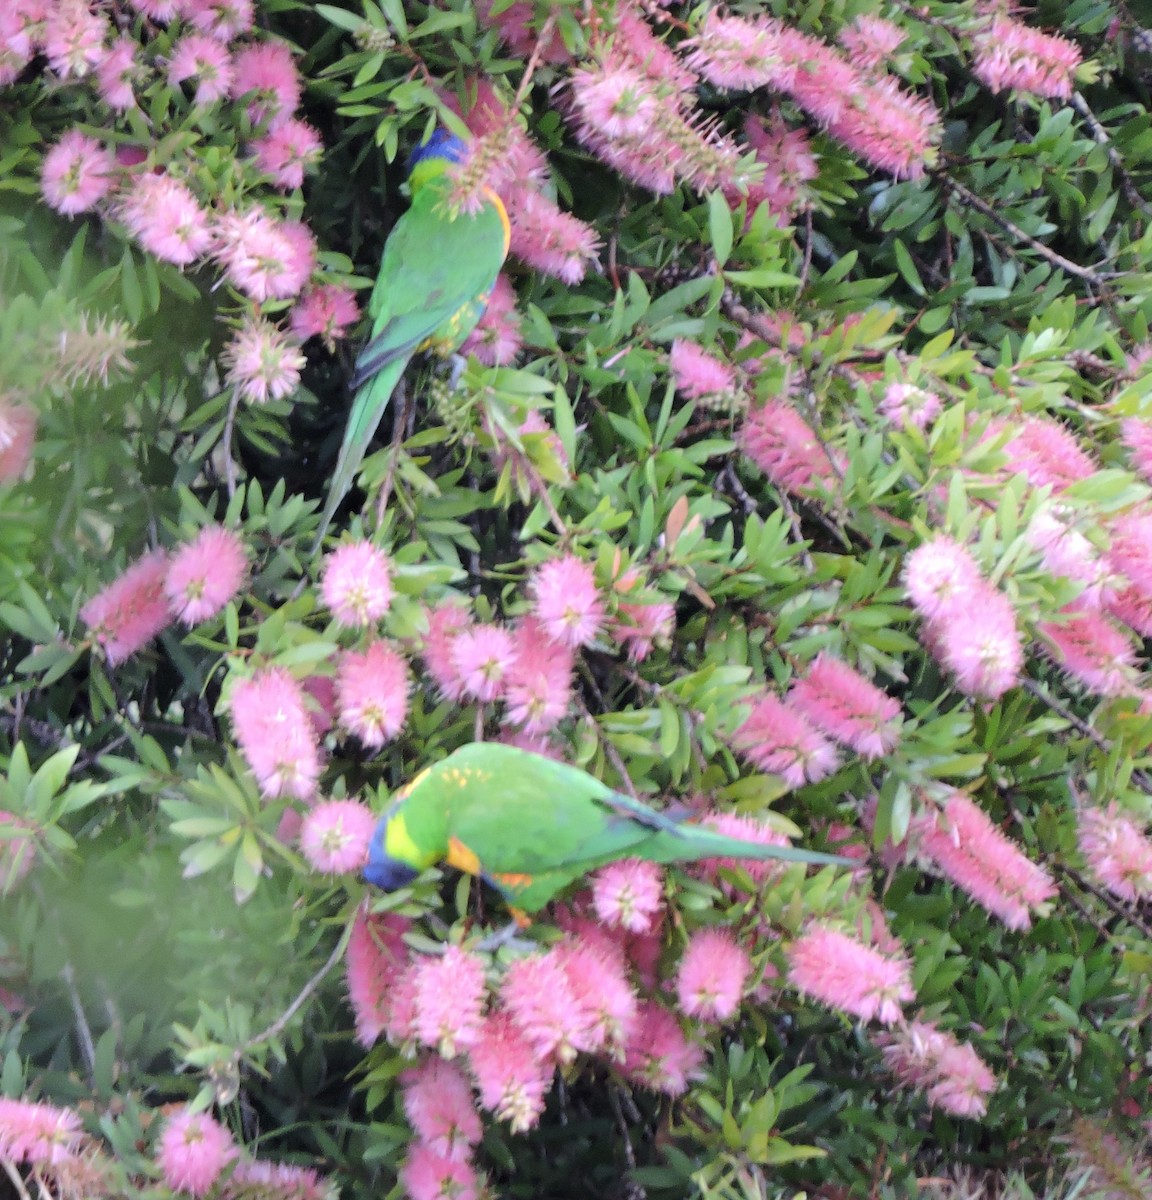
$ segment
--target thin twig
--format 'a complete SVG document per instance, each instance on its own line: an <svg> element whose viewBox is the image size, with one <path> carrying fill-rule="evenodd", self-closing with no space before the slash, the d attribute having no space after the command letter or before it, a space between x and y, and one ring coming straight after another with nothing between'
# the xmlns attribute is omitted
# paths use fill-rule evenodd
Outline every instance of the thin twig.
<svg viewBox="0 0 1152 1200"><path fill-rule="evenodd" d="M1100 735L1089 725L1076 716L1071 710L1051 696L1034 680L1025 677L1022 682L1023 687L1039 700L1068 722L1080 733L1094 742L1098 748L1106 751L1110 749L1108 741Z"/></svg>
<svg viewBox="0 0 1152 1200"><path fill-rule="evenodd" d="M16 1190L21 1200L32 1200L32 1199L13 1163L8 1158L0 1158L0 1164Z"/></svg>
<svg viewBox="0 0 1152 1200"><path fill-rule="evenodd" d="M1107 130L1095 115L1085 99L1080 93L1074 92L1068 104L1082 117L1089 128L1095 141L1105 149L1109 162L1119 179L1123 193L1130 205L1148 215L1152 214L1152 208L1140 194L1126 168Z"/></svg>
<svg viewBox="0 0 1152 1200"><path fill-rule="evenodd" d="M1053 265L1100 288L1104 288L1107 280L1116 277L1115 273L1103 274L1091 268L1082 266L1057 253L1045 244L1025 231L981 198L955 179L941 174L936 177L942 186L1018 240L1029 246Z"/></svg>
<svg viewBox="0 0 1152 1200"><path fill-rule="evenodd" d="M559 15L559 11L554 9L542 26L531 55L526 65L524 73L514 98L512 106L514 111L518 111L525 95L532 77L538 65L545 45L550 38Z"/></svg>
<svg viewBox="0 0 1152 1200"><path fill-rule="evenodd" d="M75 973L71 962L66 962L61 973L62 978L68 992L77 1028L77 1032L90 1081L94 1075L96 1055L94 1041L75 983Z"/></svg>
<svg viewBox="0 0 1152 1200"><path fill-rule="evenodd" d="M343 956L351 933L351 924L343 933L326 961L316 974L311 977L284 1012L263 1031L251 1038L240 1047L240 1052L244 1053L273 1038L278 1037L300 1009L312 995Z"/></svg>

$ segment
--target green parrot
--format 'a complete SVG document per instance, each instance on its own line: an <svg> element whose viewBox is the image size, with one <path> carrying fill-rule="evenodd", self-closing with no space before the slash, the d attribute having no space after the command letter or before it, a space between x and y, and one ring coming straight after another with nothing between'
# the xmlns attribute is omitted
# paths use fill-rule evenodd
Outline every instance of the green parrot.
<svg viewBox="0 0 1152 1200"><path fill-rule="evenodd" d="M849 860L825 854L734 839L689 822L678 821L613 790L580 769L537 754L497 743L472 743L418 774L399 794L374 831L364 878L386 891L407 885L423 870L441 861L487 880L520 912L536 912L572 883L597 867L631 856L664 864L724 857L842 865Z"/></svg>
<svg viewBox="0 0 1152 1200"><path fill-rule="evenodd" d="M411 205L387 238L379 274L368 305L373 334L357 358L351 386L357 389L317 535L317 545L349 488L408 361L416 351L431 350L445 357L457 349L482 316L508 250L511 229L505 208L494 191L484 188L485 203L476 213L452 215L447 199L452 184L446 173L449 165L462 161L467 151L463 140L439 128L409 158Z"/></svg>

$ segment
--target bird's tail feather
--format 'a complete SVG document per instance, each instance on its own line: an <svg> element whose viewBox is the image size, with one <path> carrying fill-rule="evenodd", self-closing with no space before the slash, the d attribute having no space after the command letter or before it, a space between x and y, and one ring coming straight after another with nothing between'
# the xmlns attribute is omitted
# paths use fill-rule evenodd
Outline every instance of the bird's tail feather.
<svg viewBox="0 0 1152 1200"><path fill-rule="evenodd" d="M370 443L388 406L389 401L407 361L398 359L389 363L358 390L353 401L344 436L318 529L313 551L317 549L337 508L351 487Z"/></svg>
<svg viewBox="0 0 1152 1200"><path fill-rule="evenodd" d="M714 858L740 858L765 861L776 860L817 865L853 865L853 860L839 856L786 845L772 845L732 838L695 824L685 823L677 825L674 831L664 831L654 841L652 857L664 862L683 862Z"/></svg>

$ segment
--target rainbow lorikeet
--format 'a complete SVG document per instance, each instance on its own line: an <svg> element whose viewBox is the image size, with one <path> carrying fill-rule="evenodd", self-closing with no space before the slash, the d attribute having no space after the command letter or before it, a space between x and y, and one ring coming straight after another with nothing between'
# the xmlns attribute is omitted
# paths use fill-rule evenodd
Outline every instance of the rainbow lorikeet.
<svg viewBox="0 0 1152 1200"><path fill-rule="evenodd" d="M386 242L379 274L368 305L373 333L357 358L351 386L357 389L319 527L318 541L349 488L408 361L416 351L430 350L444 356L454 352L475 327L483 313L509 248L510 226L505 208L494 191L484 188L485 202L476 213L453 212L448 198L453 184L447 174L448 167L463 160L467 148L461 139L439 128L413 152L409 160L410 208L398 221Z"/></svg>
<svg viewBox="0 0 1152 1200"><path fill-rule="evenodd" d="M724 857L840 864L848 861L831 855L731 838L687 821L678 821L606 786L584 771L537 754L496 743L472 743L418 774L381 818L374 833L364 874L367 881L388 891L407 885L423 870L441 861L489 881L518 910L532 913L550 902L561 890L596 868L627 857L669 863Z"/></svg>

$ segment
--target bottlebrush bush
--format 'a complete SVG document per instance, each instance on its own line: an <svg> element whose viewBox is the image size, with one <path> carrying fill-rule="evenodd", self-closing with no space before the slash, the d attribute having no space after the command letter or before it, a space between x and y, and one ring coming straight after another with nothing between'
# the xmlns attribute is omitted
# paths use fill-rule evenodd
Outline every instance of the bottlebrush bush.
<svg viewBox="0 0 1152 1200"><path fill-rule="evenodd" d="M1146 1196L1152 1050L1152 686L1152 337L1152 137L1146 104L1152 37L1125 3L579 3L365 0L6 0L0 25L0 619L8 629L0 673L0 1164L18 1196L356 1197L917 1195L917 1179L942 1196ZM841 853L850 870L716 861L676 870L633 861L607 866L511 940L496 895L446 866L387 896L359 881L376 816L423 765L480 738L507 740L577 764L615 787L739 837ZM317 550L318 515L343 428L364 303L404 197L404 158L438 122L471 139L452 197L464 209L491 186L509 210L512 253L460 371L417 360L398 389L354 494Z"/></svg>

